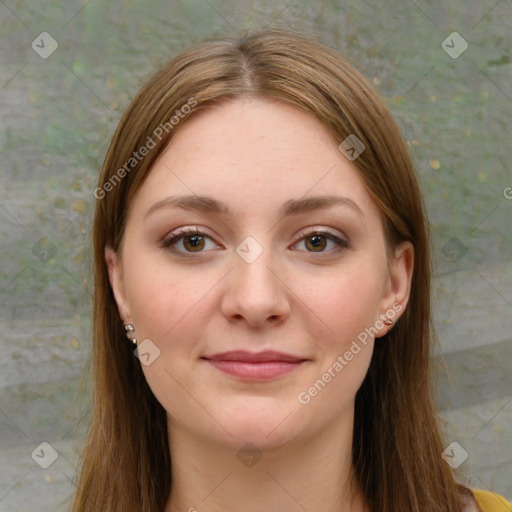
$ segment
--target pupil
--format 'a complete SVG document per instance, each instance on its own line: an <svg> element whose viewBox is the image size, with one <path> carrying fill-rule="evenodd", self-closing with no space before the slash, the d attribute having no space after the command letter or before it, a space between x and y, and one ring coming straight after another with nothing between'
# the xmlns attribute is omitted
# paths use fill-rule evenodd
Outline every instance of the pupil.
<svg viewBox="0 0 512 512"><path fill-rule="evenodd" d="M200 241L200 237L201 236L195 235L190 238L191 242L192 240L191 244L192 246L196 246L199 245Z"/></svg>
<svg viewBox="0 0 512 512"><path fill-rule="evenodd" d="M323 249L325 246L325 242L324 238L326 238L322 235L314 235L309 237L309 244L311 248L318 249Z"/></svg>
<svg viewBox="0 0 512 512"><path fill-rule="evenodd" d="M184 239L184 243L186 248L191 251L196 252L195 249L202 249L204 245L204 241L202 235L189 235Z"/></svg>

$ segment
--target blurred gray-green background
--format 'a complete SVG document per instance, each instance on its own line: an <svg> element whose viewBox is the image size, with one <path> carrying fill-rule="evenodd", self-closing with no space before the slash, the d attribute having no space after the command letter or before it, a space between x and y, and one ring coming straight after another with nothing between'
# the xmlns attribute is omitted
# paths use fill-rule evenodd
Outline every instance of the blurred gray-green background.
<svg viewBox="0 0 512 512"><path fill-rule="evenodd" d="M441 343L433 351L437 363L443 354L450 378L438 371L439 405L446 427L450 460L473 487L492 490L512 499L512 243L510 232L512 213L512 189L510 120L512 111L511 0L398 1L282 0L265 1L199 0L137 2L133 0L30 1L0 0L0 104L2 119L0 154L0 512L65 511L74 488L75 469L88 418L87 383L81 385L91 346L91 307L90 232L97 176L107 145L120 116L139 87L158 66L189 45L209 37L272 26L301 31L337 48L376 86L397 119L417 165L431 221L435 262L434 293L435 326ZM51 462L52 450L41 442L48 442L59 457L46 470L38 465Z"/></svg>

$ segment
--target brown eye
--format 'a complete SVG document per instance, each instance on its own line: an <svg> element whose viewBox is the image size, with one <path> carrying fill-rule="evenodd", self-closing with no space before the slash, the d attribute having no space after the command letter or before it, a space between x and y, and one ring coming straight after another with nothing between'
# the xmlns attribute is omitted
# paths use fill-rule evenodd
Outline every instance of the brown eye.
<svg viewBox="0 0 512 512"><path fill-rule="evenodd" d="M320 252L324 250L327 245L326 237L316 234L315 235L309 236L305 239L306 247L314 252Z"/></svg>
<svg viewBox="0 0 512 512"><path fill-rule="evenodd" d="M191 252L197 252L203 249L205 244L204 237L200 235L193 235L191 236L187 236L183 237L183 244L185 248Z"/></svg>
<svg viewBox="0 0 512 512"><path fill-rule="evenodd" d="M160 244L164 248L168 248L179 253L202 253L206 246L207 241L214 242L209 236L201 232L197 229L181 229L177 232L173 233Z"/></svg>
<svg viewBox="0 0 512 512"><path fill-rule="evenodd" d="M336 252L348 247L349 242L329 232L323 231L311 231L308 233L301 233L302 237L296 244L296 245L304 242L306 248L306 252L321 253L327 253ZM328 246L329 242L336 246L331 250L325 250Z"/></svg>

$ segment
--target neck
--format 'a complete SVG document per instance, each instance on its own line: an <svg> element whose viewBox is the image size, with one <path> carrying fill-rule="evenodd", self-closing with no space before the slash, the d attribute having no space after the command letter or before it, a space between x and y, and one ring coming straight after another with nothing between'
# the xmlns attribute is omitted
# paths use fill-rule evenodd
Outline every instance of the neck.
<svg viewBox="0 0 512 512"><path fill-rule="evenodd" d="M353 475L351 454L353 418L349 418L343 423L338 422L312 437L293 440L276 447L252 448L248 445L243 450L244 442L239 443L236 448L196 437L187 429L174 424L169 417L169 434L171 450L172 472L171 493L164 512L224 512L228 510L239 510L242 504L245 512L288 510L298 512L320 510L327 512L366 512L365 502L359 487Z"/></svg>

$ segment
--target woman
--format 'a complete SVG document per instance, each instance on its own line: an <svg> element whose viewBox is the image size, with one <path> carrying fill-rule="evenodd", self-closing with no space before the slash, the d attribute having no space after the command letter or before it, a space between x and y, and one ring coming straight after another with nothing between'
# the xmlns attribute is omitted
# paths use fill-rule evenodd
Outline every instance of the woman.
<svg viewBox="0 0 512 512"><path fill-rule="evenodd" d="M304 37L272 29L242 38L204 43L187 50L159 71L143 88L126 112L109 147L95 194L97 200L93 234L95 271L94 332L94 406L73 511L145 511L149 512L255 510L383 512L510 510L510 504L496 494L473 492L459 483L441 456L443 448L433 407L429 361L430 273L427 230L422 199L410 158L393 119L364 78L334 51Z"/></svg>

